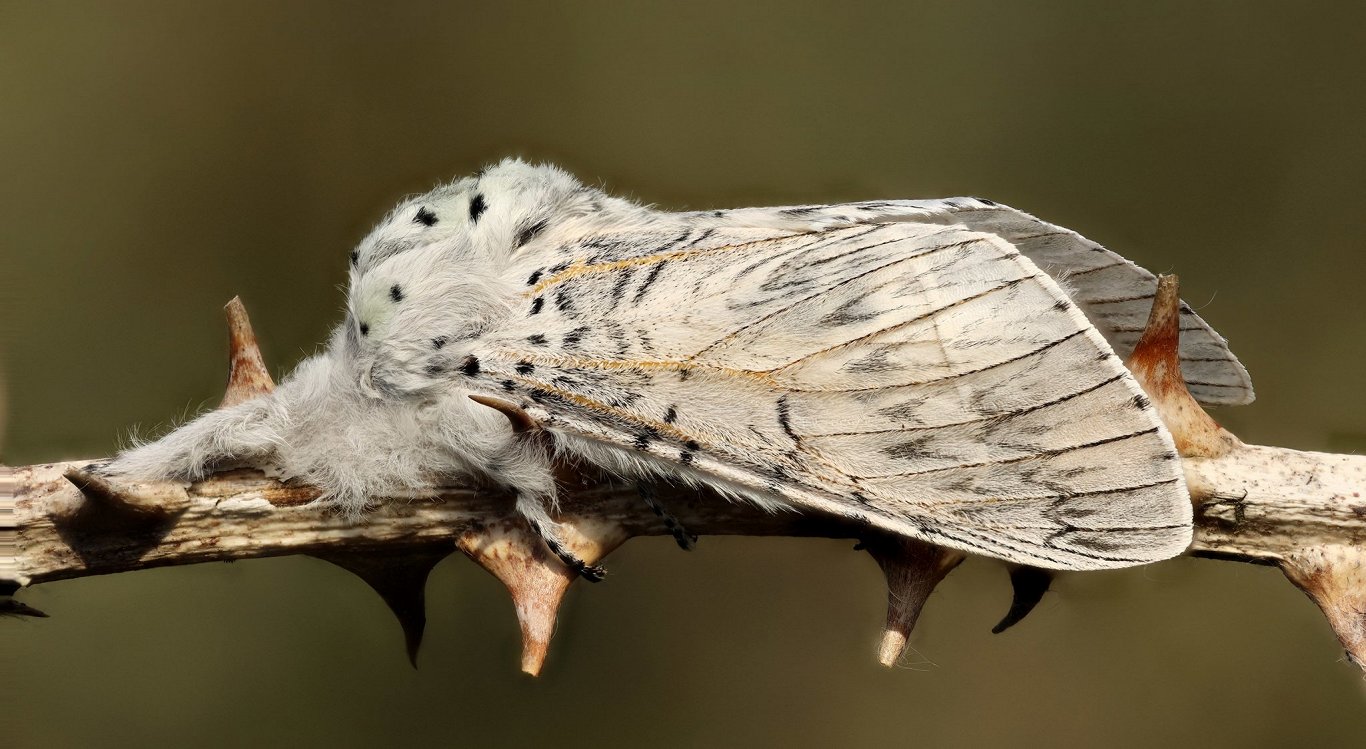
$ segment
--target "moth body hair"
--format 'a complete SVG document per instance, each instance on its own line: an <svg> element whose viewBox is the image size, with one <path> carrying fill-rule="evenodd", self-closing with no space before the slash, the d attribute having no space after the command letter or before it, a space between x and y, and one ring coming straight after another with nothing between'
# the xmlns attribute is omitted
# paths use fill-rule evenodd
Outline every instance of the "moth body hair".
<svg viewBox="0 0 1366 749"><path fill-rule="evenodd" d="M515 492L518 510L563 558L555 523L554 461L569 456L627 480L696 486L773 511L828 512L875 528L1010 561L1070 570L1125 566L1173 556L1189 542L1191 511L1170 436L1117 357L1132 347L1146 317L1153 275L1081 236L990 200L962 198L668 213L588 188L558 168L508 159L478 174L405 199L350 251L346 314L321 351L305 360L269 394L203 414L153 442L126 449L102 469L115 476L196 480L223 468L248 464L321 489L320 502L357 519L381 497L428 495L444 485L475 482ZM1193 394L1210 404L1250 402L1251 382L1222 339L1186 308L1182 349ZM544 439L529 439L472 394L509 400L536 420Z"/></svg>

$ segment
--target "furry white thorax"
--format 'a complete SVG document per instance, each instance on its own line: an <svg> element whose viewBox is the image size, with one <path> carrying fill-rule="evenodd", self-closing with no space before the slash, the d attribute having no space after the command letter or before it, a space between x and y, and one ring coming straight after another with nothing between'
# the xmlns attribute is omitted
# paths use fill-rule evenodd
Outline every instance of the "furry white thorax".
<svg viewBox="0 0 1366 749"><path fill-rule="evenodd" d="M533 415L552 438L550 447L632 480L677 479L771 507L835 513L859 523L1013 561L1063 568L1123 566L1177 554L1189 538L1190 509L1169 435L1117 358L1134 344L1147 312L1152 274L1076 234L986 200L898 201L684 213L659 212L584 186L559 169L510 161L404 201L352 252L347 314L323 352L306 360L269 395L203 415L162 438L120 454L106 470L130 476L196 478L228 465L252 464L321 488L325 502L355 516L378 498L420 495L451 482L484 481L516 492L519 510L542 532L553 533L554 481L546 442L518 437L502 414L468 399L471 394L502 397ZM1185 309L1182 354L1194 394L1209 403L1240 403L1252 399L1247 374L1203 321Z"/></svg>

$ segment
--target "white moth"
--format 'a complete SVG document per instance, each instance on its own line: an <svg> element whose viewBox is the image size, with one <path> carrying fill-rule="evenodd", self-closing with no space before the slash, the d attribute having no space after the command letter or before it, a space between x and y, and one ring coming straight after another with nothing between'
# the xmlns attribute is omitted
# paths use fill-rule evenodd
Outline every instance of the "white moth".
<svg viewBox="0 0 1366 749"><path fill-rule="evenodd" d="M678 213L659 212L588 188L556 168L508 160L482 173L403 202L352 251L348 313L323 352L306 360L271 394L203 415L157 441L124 452L103 470L122 476L194 479L228 464L249 462L321 488L328 503L358 515L374 498L427 491L453 480L484 479L517 492L517 508L559 556L590 578L599 574L565 552L556 535L552 452L560 452L642 482L661 478L699 483L760 505L826 513L944 546L1044 568L1093 569L1141 564L1179 554L1191 539L1191 507L1171 437L1122 363L1141 333L1156 285L1152 274L1072 232L987 200L969 198ZM1202 319L1183 306L1181 359L1191 393L1209 405L1247 403L1254 397L1246 371ZM525 439L500 412L471 400L470 395L499 398L525 410L552 439Z"/></svg>

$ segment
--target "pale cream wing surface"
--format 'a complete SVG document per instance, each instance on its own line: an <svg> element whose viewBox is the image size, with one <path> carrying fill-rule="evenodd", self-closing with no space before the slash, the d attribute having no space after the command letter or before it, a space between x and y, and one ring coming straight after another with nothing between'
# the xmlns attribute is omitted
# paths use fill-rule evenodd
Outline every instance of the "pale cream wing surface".
<svg viewBox="0 0 1366 749"><path fill-rule="evenodd" d="M1014 245L1036 265L1067 285L1073 299L1121 357L1127 357L1139 340L1152 303L1156 282L1154 274L1074 231L1038 219L1029 214L982 198L962 198L929 200L895 200L780 208L743 209L721 212L726 222L792 227L841 225L860 223L917 222L960 225L999 236ZM1182 306L1180 358L1187 387L1197 400L1208 405L1243 405L1255 399L1251 378L1220 335L1183 302Z"/></svg>
<svg viewBox="0 0 1366 749"><path fill-rule="evenodd" d="M526 281L523 305L511 323L481 343L479 383L524 407L549 428L652 457L755 492L966 551L1052 568L1085 569L1125 566L1171 557L1189 543L1191 512L1175 450L1151 406L1097 331L1049 276L1003 238L957 225L896 222L797 234L774 229L712 228L668 234L605 234L559 244L516 270Z"/></svg>

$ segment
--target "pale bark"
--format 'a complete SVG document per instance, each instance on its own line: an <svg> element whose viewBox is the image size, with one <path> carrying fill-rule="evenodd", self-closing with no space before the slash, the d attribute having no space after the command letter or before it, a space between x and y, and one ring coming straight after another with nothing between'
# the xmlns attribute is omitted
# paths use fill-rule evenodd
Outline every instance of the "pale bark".
<svg viewBox="0 0 1366 749"><path fill-rule="evenodd" d="M317 494L307 487L283 485L251 470L220 474L195 484L112 484L82 471L80 461L0 469L0 594L43 582L161 566L307 553L337 563L365 579L382 595L402 621L414 656L423 625L422 586L432 565L451 551L460 550L504 581L513 597L524 638L523 670L536 674L544 659L559 602L574 576L528 532L506 496L471 487L453 487L436 497L391 498L358 522L308 504ZM1188 554L1278 567L1320 606L1353 660L1366 664L1366 499L1366 458L1246 445L1211 421L1185 391L1176 362L1177 304L1174 279L1161 284L1148 331L1129 363L1177 439L1195 509L1195 536ZM882 566L889 583L889 614L880 657L888 665L897 659L932 587L963 558L960 553L867 532L836 518L769 512L689 489L674 489L659 496L687 529L696 534L815 536L858 539ZM630 487L575 475L560 504L569 547L592 564L629 538L671 532ZM226 402L270 390L242 309L230 305L234 369ZM1016 574L1017 604L1002 626L1018 621L1038 599L1048 578L1035 574ZM0 613L36 613L11 599L0 597Z"/></svg>

